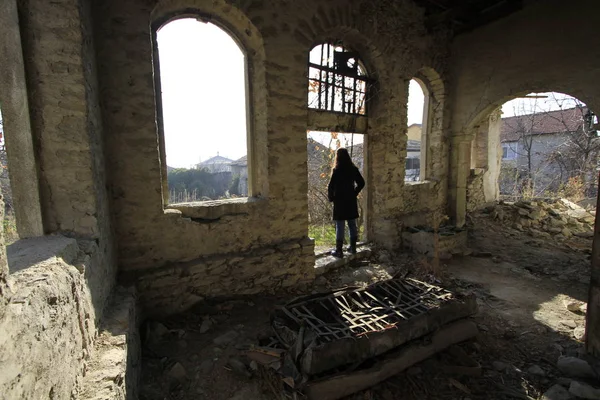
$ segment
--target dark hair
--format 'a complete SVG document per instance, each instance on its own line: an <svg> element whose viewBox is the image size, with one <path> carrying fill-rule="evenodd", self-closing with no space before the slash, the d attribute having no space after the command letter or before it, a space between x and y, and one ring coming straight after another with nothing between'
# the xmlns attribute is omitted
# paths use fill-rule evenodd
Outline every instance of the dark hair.
<svg viewBox="0 0 600 400"><path fill-rule="evenodd" d="M337 149L336 154L334 165L332 169L332 173L334 169L348 169L352 167L354 167L354 165L349 154L347 149L345 148L341 148Z"/></svg>

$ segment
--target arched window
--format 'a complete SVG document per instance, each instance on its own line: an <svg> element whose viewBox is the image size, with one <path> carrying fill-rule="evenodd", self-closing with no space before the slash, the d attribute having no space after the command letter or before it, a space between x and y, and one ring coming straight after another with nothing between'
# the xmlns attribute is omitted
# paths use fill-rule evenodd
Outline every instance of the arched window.
<svg viewBox="0 0 600 400"><path fill-rule="evenodd" d="M424 169L426 165L426 160L427 144L426 139L427 125L426 121L428 113L427 89L424 84L416 79L412 79L409 84L409 97L407 111L407 121L408 125L407 130L407 152L405 174L405 181L412 182L424 180Z"/></svg>
<svg viewBox="0 0 600 400"><path fill-rule="evenodd" d="M327 44L321 44L316 46L311 50L309 58L309 77L308 108L359 115L367 115L367 77L366 70L362 64L358 54L339 45Z"/></svg>
<svg viewBox="0 0 600 400"><path fill-rule="evenodd" d="M227 32L216 25L192 17L175 19L160 26L155 31L155 59L159 133L163 179L164 204L227 199L250 196L251 186L249 170L247 116L246 57L236 40Z"/></svg>

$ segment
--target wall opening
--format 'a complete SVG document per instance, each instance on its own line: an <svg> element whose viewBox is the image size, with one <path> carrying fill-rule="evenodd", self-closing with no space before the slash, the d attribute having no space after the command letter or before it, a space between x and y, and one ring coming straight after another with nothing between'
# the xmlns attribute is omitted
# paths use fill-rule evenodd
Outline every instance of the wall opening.
<svg viewBox="0 0 600 400"><path fill-rule="evenodd" d="M562 93L550 92L548 93L532 93L508 102L502 106L502 116L500 132L500 146L497 157L501 163L498 185L500 195L505 198L525 198L542 197L551 198L566 197L575 202L584 201L593 204L598 191L597 184L600 150L600 139L597 128L597 117L582 101Z"/></svg>
<svg viewBox="0 0 600 400"><path fill-rule="evenodd" d="M321 44L316 46L310 51L309 60L309 76L308 107L313 109L357 115L367 115L367 72L360 60L358 53L336 44Z"/></svg>
<svg viewBox="0 0 600 400"><path fill-rule="evenodd" d="M416 182L424 180L425 169L426 161L425 163L426 143L426 130L427 125L423 118L427 118L427 90L424 84L420 80L412 79L409 84L409 91L407 109L407 152L405 164L405 182Z"/></svg>
<svg viewBox="0 0 600 400"><path fill-rule="evenodd" d="M19 236L17 230L14 199L12 193L11 182L8 163L7 148L5 138L6 133L4 126L1 109L0 110L0 187L4 203L4 220L2 221L5 241L5 244L8 245L18 240Z"/></svg>
<svg viewBox="0 0 600 400"><path fill-rule="evenodd" d="M198 18L178 18L157 28L155 48L155 66L157 74L158 119L161 150L162 173L167 175L166 183L163 176L163 191L168 192L168 196L163 196L166 204L220 200L251 196L252 189L250 180L248 156L249 143L247 81L247 64L245 55L235 39L230 34L214 24L202 21Z"/></svg>
<svg viewBox="0 0 600 400"><path fill-rule="evenodd" d="M320 253L331 249L335 244L335 227L332 217L333 204L328 201L327 188L330 178L336 150L342 147L348 149L354 163L359 169L368 184L368 180L365 174L365 144L364 135L355 133L346 133L309 131L307 135L308 175L308 208L309 236L315 240L315 252ZM359 234L359 240L365 240L365 222L366 204L365 199L366 187L358 197L359 218L357 222ZM346 225L346 241L348 241L348 229Z"/></svg>

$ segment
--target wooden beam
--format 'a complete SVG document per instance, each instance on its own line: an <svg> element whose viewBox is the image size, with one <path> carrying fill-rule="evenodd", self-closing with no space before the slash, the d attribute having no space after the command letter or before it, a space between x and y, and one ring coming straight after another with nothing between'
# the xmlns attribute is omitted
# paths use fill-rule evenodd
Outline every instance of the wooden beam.
<svg viewBox="0 0 600 400"><path fill-rule="evenodd" d="M370 368L347 374L340 374L309 383L304 391L309 400L337 400L370 387L389 378L451 346L474 337L478 334L478 329L472 321L466 320L461 320L438 330L427 344L417 340L402 347L401 349Z"/></svg>

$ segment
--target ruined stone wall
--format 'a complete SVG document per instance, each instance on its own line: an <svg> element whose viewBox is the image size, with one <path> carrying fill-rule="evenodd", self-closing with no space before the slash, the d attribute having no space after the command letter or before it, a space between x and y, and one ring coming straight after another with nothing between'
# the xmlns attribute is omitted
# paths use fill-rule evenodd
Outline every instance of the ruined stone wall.
<svg viewBox="0 0 600 400"><path fill-rule="evenodd" d="M466 204L466 190L470 159L470 144L473 137L473 128L493 110L508 100L532 92L556 91L569 94L581 100L597 113L600 108L600 91L594 83L600 79L600 52L596 51L600 42L595 28L600 22L597 3L592 0L579 1L576 6L570 6L559 0L548 0L541 2L533 2L521 11L471 32L460 36L453 42L451 65L451 86L449 92L452 108L452 142L449 196L449 203L453 218L460 223L464 223ZM600 326L600 280L595 268L592 280L588 310L588 349L596 355L600 354L599 338ZM596 250L600 247L595 243Z"/></svg>
<svg viewBox="0 0 600 400"><path fill-rule="evenodd" d="M138 0L125 1L110 0L98 4L95 10L99 73L102 95L104 126L107 133L107 165L119 246L119 262L124 273L138 274L145 270L140 286L145 304L165 303L162 292L152 299L153 285L182 286L170 295L171 301L182 301L188 295L197 296L253 292L283 287L293 281L303 282L312 278L314 258L307 246L307 89L308 53L313 46L330 40L343 39L345 45L359 51L370 74L377 82L369 113L366 162L368 238L390 248L399 247L403 213L421 213L421 217L430 211L432 202L445 203L446 185L438 183L445 178L447 161L443 145L443 110L439 109L431 163L437 182L418 185L407 190L403 183L406 152L406 108L409 80L425 67L439 71L433 85L441 86L444 69L446 36L440 33L436 38L425 32L421 10L409 1L398 1L388 4L357 0L349 2L224 1L180 0L154 2ZM185 9L194 9L212 16L211 21L224 27L235 36L247 52L250 80L253 130L251 144L253 191L262 200L221 206L216 218L206 219L164 208L161 177L160 139L157 134L150 23ZM203 262L207 257L228 265L225 275L231 279L211 283L211 264ZM190 278L180 262L193 262L195 278ZM285 243L294 243L301 247L285 249ZM285 280L275 276L287 270ZM266 280L257 284L256 278Z"/></svg>
<svg viewBox="0 0 600 400"><path fill-rule="evenodd" d="M0 364L0 392L5 399L35 399L40 398L71 399L81 385L87 361L93 352L93 343L96 331L98 313L94 307L88 282L90 278L88 272L100 266L95 264L94 250L89 246L79 245L76 240L57 235L20 240L8 247L10 275L0 275L0 284L5 277L9 288L0 285L2 303L6 303L4 309L0 307ZM3 243L1 243L0 262L5 265L6 261Z"/></svg>
<svg viewBox="0 0 600 400"><path fill-rule="evenodd" d="M91 279L92 296L96 309L102 310L115 280L116 262L104 168L103 131L99 105L90 4L89 0L62 0L50 2L43 0L20 0L18 4L20 30L22 37L33 138L37 146L36 162L40 171L41 200L45 233L56 232L79 239L96 241L99 251L93 256L99 259L93 271L89 271Z"/></svg>
<svg viewBox="0 0 600 400"><path fill-rule="evenodd" d="M592 110L600 108L600 93L592 83L600 77L600 72L596 66L600 60L600 53L589 49L594 48L600 40L596 34L594 27L600 20L598 13L588 11L598 7L593 0L586 0L573 7L565 7L564 1L550 0L531 4L521 11L482 27L473 32L459 35L453 42L449 93L452 107L452 137L450 197L450 207L453 217L459 221L464 221L466 193L466 183L470 166L470 145L474 133L473 128L489 115L494 109L517 96L532 92L553 91L563 92L576 97L586 103ZM560 32L570 32L566 36Z"/></svg>

